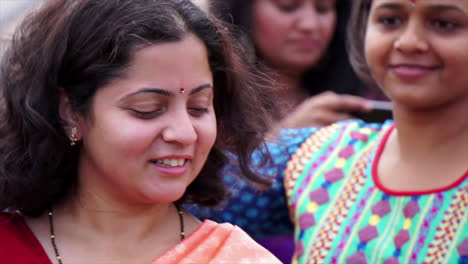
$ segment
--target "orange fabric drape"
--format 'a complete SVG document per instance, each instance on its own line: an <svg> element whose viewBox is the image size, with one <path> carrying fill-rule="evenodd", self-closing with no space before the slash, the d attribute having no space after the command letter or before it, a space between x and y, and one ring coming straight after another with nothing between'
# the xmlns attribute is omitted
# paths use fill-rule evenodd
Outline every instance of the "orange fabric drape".
<svg viewBox="0 0 468 264"><path fill-rule="evenodd" d="M227 223L219 224L209 220L205 220L202 225L185 239L161 256L154 260L151 264L184 264L217 263L215 264L229 263L276 264L281 263L277 258L257 243L251 238L240 228Z"/></svg>

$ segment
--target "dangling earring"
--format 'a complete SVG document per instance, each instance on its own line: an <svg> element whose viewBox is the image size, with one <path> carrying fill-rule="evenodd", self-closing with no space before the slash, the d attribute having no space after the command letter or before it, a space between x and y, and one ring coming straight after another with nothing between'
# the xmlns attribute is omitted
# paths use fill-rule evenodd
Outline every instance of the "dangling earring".
<svg viewBox="0 0 468 264"><path fill-rule="evenodd" d="M71 131L71 135L69 136L70 144L71 146L75 146L78 141L78 136L77 138L78 131L77 127L72 127Z"/></svg>

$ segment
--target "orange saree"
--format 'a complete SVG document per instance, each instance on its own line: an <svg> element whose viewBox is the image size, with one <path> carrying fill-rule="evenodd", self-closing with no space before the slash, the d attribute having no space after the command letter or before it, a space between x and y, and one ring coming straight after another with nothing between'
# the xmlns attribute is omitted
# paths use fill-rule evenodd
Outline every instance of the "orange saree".
<svg viewBox="0 0 468 264"><path fill-rule="evenodd" d="M209 220L205 220L199 228L182 241L167 252L153 261L151 264L187 264L214 263L219 264L226 263L244 263L259 264L263 263L268 264L277 264L281 263L277 258L257 243L251 238L240 228L227 223L219 224Z"/></svg>

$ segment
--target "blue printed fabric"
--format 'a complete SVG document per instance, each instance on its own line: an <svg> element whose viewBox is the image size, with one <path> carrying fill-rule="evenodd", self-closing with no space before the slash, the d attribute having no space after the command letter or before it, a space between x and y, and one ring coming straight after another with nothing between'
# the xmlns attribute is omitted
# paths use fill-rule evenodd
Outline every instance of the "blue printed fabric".
<svg viewBox="0 0 468 264"><path fill-rule="evenodd" d="M294 229L289 217L285 195L283 181L285 168L290 157L309 136L316 131L316 128L303 128L299 129L288 129L282 130L278 139L268 144L267 147L273 158L272 162L260 167L263 159L259 152L255 152L253 155L254 162L258 168L258 172L263 176L271 179L274 181L272 188L265 191L260 191L248 185L241 175L234 156L231 157L231 163L224 168L224 179L227 185L232 190L232 196L227 200L218 208L213 208L194 206L187 207L188 210L200 219L209 219L219 222L229 222L239 226L254 238L258 239L276 235L289 234L293 233Z"/></svg>

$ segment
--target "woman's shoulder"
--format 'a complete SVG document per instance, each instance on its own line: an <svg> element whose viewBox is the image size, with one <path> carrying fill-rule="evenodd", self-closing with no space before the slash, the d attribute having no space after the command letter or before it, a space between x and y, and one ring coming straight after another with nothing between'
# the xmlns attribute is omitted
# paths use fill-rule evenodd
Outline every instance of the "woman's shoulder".
<svg viewBox="0 0 468 264"><path fill-rule="evenodd" d="M344 154L346 157L347 153L342 152L354 152L360 149L368 148L373 145L377 145L382 138L393 126L393 121L391 120L381 123L367 123L358 119L353 119L335 123L321 128L310 135L301 145L291 158L292 159L298 159L302 160L317 159L321 162L335 158L341 158Z"/></svg>
<svg viewBox="0 0 468 264"><path fill-rule="evenodd" d="M393 121L389 120L383 123L367 123L358 119L352 119L335 123L328 126L320 127L313 127L286 129L281 130L279 137L268 145L268 149L272 156L276 164L285 164L294 157L302 159L306 156L314 155L330 148L337 149L352 144L354 148L361 148L376 143L382 134L393 126Z"/></svg>
<svg viewBox="0 0 468 264"><path fill-rule="evenodd" d="M22 264L31 263L50 264L50 260L48 259L39 243L27 225L21 214L14 212L0 212L0 262L5 263L9 263Z"/></svg>
<svg viewBox="0 0 468 264"><path fill-rule="evenodd" d="M335 123L331 125L321 128L309 136L295 153L291 157L285 170L285 188L288 190L287 195L290 200L295 192L300 190L297 183L310 178L311 171L322 171L317 169L328 164L334 164L341 167L347 159L359 159L361 153L366 153L364 150L376 149L380 141L393 126L393 121L388 121L384 123L367 123L357 119L353 119Z"/></svg>
<svg viewBox="0 0 468 264"><path fill-rule="evenodd" d="M280 142L283 143L292 141L296 143L302 143L311 138L320 136L321 137L335 133L342 133L343 135L366 141L369 137L379 133L393 126L393 120L388 120L383 123L368 123L358 119L351 119L334 123L330 125L322 127L315 127L295 128L283 129L280 131L280 135L276 142Z"/></svg>
<svg viewBox="0 0 468 264"><path fill-rule="evenodd" d="M335 128L340 130L347 129L352 133L357 132L362 132L366 133L365 130L368 133L373 133L371 132L377 133L384 129L393 125L394 121L392 120L388 120L382 123L369 123L364 121L360 119L350 119L348 120L340 121L325 127L324 128L324 129L329 128Z"/></svg>
<svg viewBox="0 0 468 264"><path fill-rule="evenodd" d="M157 264L174 259L176 255L184 256L183 261L191 263L272 263L270 264L282 263L264 248L257 243L246 233L240 228L229 223L219 223L209 220L205 220L199 227L180 243L161 257L155 260L152 264Z"/></svg>
<svg viewBox="0 0 468 264"><path fill-rule="evenodd" d="M324 143L328 141L338 141L353 142L358 141L364 143L368 143L377 140L379 135L380 135L389 129L393 126L393 120L389 120L383 123L368 123L363 121L359 119L352 119L339 122L320 128L310 135L306 141L311 141Z"/></svg>
<svg viewBox="0 0 468 264"><path fill-rule="evenodd" d="M219 250L217 257L220 261L214 261L215 263L229 260L238 263L281 263L276 257L256 242L244 231L238 226L227 223L217 223L209 220L205 220L201 227L205 227L211 230L210 234L212 235L219 236L222 246ZM232 254L236 251L235 255Z"/></svg>
<svg viewBox="0 0 468 264"><path fill-rule="evenodd" d="M24 232L25 224L24 220L20 214L15 212L7 212L5 211L0 213L0 244L3 240L4 241L3 237L18 235Z"/></svg>

